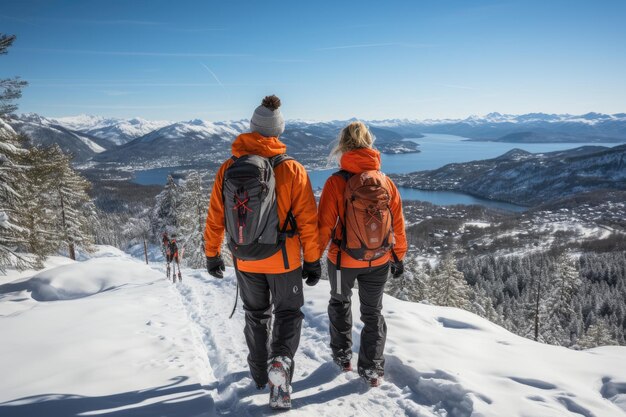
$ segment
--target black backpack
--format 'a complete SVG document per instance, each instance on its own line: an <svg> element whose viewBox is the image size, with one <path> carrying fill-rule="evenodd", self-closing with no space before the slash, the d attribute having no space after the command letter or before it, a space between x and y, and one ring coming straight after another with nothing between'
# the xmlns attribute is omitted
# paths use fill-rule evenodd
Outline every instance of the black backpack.
<svg viewBox="0 0 626 417"><path fill-rule="evenodd" d="M279 228L274 170L280 163L294 159L284 154L280 154L270 158L249 154L238 158L233 156L233 163L225 171L222 188L224 207L225 226L228 237L228 247L235 258L245 260L259 260L267 258L282 250L286 270L289 265L285 245L287 237L292 237L296 230L295 220L290 210L284 224Z"/></svg>

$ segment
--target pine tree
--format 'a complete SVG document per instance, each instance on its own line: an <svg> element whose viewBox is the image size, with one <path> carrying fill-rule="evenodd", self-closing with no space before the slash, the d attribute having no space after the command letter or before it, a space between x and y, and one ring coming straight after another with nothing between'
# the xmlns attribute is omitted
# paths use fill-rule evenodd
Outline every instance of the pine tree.
<svg viewBox="0 0 626 417"><path fill-rule="evenodd" d="M470 293L468 310L492 322L499 324L501 323L501 317L494 307L491 299L484 288L479 287L475 287Z"/></svg>
<svg viewBox="0 0 626 417"><path fill-rule="evenodd" d="M526 266L528 270L532 270L530 283L526 292L521 301L521 307L523 312L522 317L523 322L519 326L515 326L512 330L516 330L521 333L525 337L530 338L536 341L545 341L542 337L543 327L545 321L548 315L547 302L549 295L550 286L547 278L549 269L548 260L543 256L537 259L535 265L530 265L530 259L527 258Z"/></svg>
<svg viewBox="0 0 626 417"><path fill-rule="evenodd" d="M169 175L163 191L156 196L156 203L153 209L151 219L151 225L153 236L158 241L162 232L166 231L171 234L177 233L178 225L178 214L180 207L179 188L171 175Z"/></svg>
<svg viewBox="0 0 626 417"><path fill-rule="evenodd" d="M91 184L71 167L71 157L63 153L59 146L55 145L45 150L49 166L52 171L50 182L50 201L53 215L57 225L57 230L58 241L67 244L69 258L76 260L76 247L80 246L86 250L90 250L93 240L93 230L98 221L94 204L87 193Z"/></svg>
<svg viewBox="0 0 626 417"><path fill-rule="evenodd" d="M206 222L207 209L208 205L208 190L203 187L202 179L197 171L192 171L188 175L185 181L180 188L179 192L180 196L180 206L177 214L178 232L179 238L182 242L185 250L183 260L187 265L193 268L203 268L205 264L204 239L203 234Z"/></svg>
<svg viewBox="0 0 626 417"><path fill-rule="evenodd" d="M573 307L573 301L581 284L578 271L565 253L557 258L556 265L556 269L552 283L549 297L547 301L547 306L548 316L545 325L545 329L543 333L543 338L549 343L563 345L571 345L572 339L569 328L573 320L577 319L576 312Z"/></svg>
<svg viewBox="0 0 626 417"><path fill-rule="evenodd" d="M21 97L21 90L28 84L17 76L12 78L0 79L0 118L5 117L14 112L17 108L15 101ZM0 55L8 54L8 48L12 45L16 38L15 35L0 34Z"/></svg>
<svg viewBox="0 0 626 417"><path fill-rule="evenodd" d="M0 272L4 273L7 267L15 267L20 269L32 266L32 260L18 253L18 247L26 242L26 230L22 222L24 210L23 204L24 200L20 190L26 179L25 174L28 168L19 161L27 152L22 148L17 135L10 126L0 118Z"/></svg>
<svg viewBox="0 0 626 417"><path fill-rule="evenodd" d="M589 327L584 335L578 340L578 346L582 349L588 349L600 346L615 345L616 343L611 332L610 326L607 320L603 319L599 319Z"/></svg>
<svg viewBox="0 0 626 417"><path fill-rule="evenodd" d="M22 199L19 192L19 186L24 182L24 173L27 167L20 165L16 160L25 152L21 147L16 134L12 128L3 120L17 108L15 102L21 95L21 90L26 86L25 82L17 78L0 79L0 272L4 272L6 267L13 266L19 268L24 268L33 265L31 260L17 253L16 249L19 244L23 243L25 231L19 221ZM15 39L14 35L0 34L0 55L5 55Z"/></svg>
<svg viewBox="0 0 626 417"><path fill-rule="evenodd" d="M428 277L425 272L424 268L420 266L415 258L407 257L405 260L405 272L401 277L397 278L390 277L387 281L386 286L386 292L396 298L401 300L417 302L427 299L427 287Z"/></svg>
<svg viewBox="0 0 626 417"><path fill-rule="evenodd" d="M430 301L437 305L461 308L469 308L469 303L470 288L465 279L463 273L457 270L454 258L450 256L443 259L430 280L429 292L430 296Z"/></svg>
<svg viewBox="0 0 626 417"><path fill-rule="evenodd" d="M29 167L25 174L25 179L20 188L22 198L20 214L20 219L26 233L24 233L25 241L20 246L21 250L33 255L35 268L42 268L45 257L55 252L59 248L57 222L51 209L54 205L52 199L52 178L57 174L48 158L50 153L43 149L30 147L20 158L22 164ZM23 143L27 142L27 138L22 138Z"/></svg>

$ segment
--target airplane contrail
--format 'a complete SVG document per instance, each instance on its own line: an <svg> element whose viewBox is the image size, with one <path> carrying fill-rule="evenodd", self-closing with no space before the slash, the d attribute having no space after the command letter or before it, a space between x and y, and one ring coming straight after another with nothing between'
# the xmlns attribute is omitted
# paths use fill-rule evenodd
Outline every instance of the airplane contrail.
<svg viewBox="0 0 626 417"><path fill-rule="evenodd" d="M206 64L202 63L201 64L213 77L224 91L227 92L227 91L224 85L217 76Z"/></svg>

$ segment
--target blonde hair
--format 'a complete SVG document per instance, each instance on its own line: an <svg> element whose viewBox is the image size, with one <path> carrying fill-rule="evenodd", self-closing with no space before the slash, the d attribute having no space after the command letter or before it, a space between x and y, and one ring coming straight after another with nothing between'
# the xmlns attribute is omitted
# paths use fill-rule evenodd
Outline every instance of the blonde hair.
<svg viewBox="0 0 626 417"><path fill-rule="evenodd" d="M353 150L363 148L372 148L375 138L370 132L367 126L362 121L354 121L343 128L339 135L337 144L331 152L331 157L339 157L344 153Z"/></svg>

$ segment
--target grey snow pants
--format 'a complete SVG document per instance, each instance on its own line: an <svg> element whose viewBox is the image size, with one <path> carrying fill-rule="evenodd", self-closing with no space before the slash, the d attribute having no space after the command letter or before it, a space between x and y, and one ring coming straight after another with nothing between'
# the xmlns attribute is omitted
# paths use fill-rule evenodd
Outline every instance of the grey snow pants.
<svg viewBox="0 0 626 417"><path fill-rule="evenodd" d="M342 268L340 282L337 281L336 266L328 260L328 271L331 288L331 297L328 308L330 327L331 347L334 359L338 362L344 362L352 358L352 323L351 302L352 290L356 281L358 281L361 318L364 325L361 335L358 363L358 371L377 370L380 374L384 369L384 358L383 354L386 340L387 327L381 311L383 293L389 270L389 264L368 268Z"/></svg>

